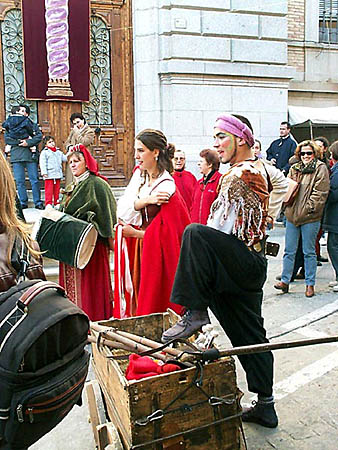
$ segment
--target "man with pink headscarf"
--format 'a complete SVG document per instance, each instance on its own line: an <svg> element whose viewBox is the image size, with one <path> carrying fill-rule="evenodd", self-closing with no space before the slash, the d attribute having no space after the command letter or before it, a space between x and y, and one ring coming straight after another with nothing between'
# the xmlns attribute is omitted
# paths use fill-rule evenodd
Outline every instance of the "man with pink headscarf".
<svg viewBox="0 0 338 450"><path fill-rule="evenodd" d="M221 163L230 163L230 167L220 180L220 190L218 196L212 205L207 225L191 224L186 229L183 236L179 263L177 269L171 297L171 301L185 307L186 311L183 317L172 327L163 333L162 341L166 343L175 338L187 338L209 321L207 308L211 309L235 347L268 342L261 314L261 307L263 295L263 286L266 279L267 263L265 256L265 233L269 196L268 184L265 175L257 169L250 150L255 140L248 126L238 118L232 115L222 115L217 118L214 129L214 146L219 155ZM258 401L251 407L243 412L242 421L254 422L266 427L277 428L278 420L274 406L273 389L273 356L271 352L238 356L246 374L249 390L258 394Z"/></svg>

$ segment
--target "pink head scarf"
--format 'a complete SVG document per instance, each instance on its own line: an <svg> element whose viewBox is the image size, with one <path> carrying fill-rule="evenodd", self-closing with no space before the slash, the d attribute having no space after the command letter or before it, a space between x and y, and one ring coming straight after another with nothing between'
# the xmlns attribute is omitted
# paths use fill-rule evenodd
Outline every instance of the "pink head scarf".
<svg viewBox="0 0 338 450"><path fill-rule="evenodd" d="M254 145L254 138L252 133L248 126L241 121L237 118L231 115L222 115L217 118L215 125L216 128L219 128L232 134L245 140L247 144L251 147Z"/></svg>

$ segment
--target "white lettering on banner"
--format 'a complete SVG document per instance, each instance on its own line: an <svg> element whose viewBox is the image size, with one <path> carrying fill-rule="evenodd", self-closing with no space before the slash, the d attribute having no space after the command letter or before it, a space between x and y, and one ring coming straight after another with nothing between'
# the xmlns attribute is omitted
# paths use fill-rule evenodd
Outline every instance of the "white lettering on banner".
<svg viewBox="0 0 338 450"><path fill-rule="evenodd" d="M73 93L71 89L69 78L69 28L68 19L69 13L68 4L68 0L45 0L46 39L47 59L49 80L48 85L47 96L61 96L72 97Z"/></svg>

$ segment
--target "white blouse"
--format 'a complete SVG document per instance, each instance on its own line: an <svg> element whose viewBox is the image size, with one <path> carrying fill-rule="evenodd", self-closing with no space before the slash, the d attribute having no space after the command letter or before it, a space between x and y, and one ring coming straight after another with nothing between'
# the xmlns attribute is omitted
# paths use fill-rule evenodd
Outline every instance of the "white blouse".
<svg viewBox="0 0 338 450"><path fill-rule="evenodd" d="M174 194L176 187L175 182L171 175L165 170L162 175L155 180L153 184L150 187L147 182L140 188L143 181L143 178L140 169L136 169L122 197L118 200L117 207L117 218L128 224L137 226L141 226L142 220L141 212L135 210L134 206L135 200L147 197L150 193L154 194L158 192L167 192L170 196Z"/></svg>

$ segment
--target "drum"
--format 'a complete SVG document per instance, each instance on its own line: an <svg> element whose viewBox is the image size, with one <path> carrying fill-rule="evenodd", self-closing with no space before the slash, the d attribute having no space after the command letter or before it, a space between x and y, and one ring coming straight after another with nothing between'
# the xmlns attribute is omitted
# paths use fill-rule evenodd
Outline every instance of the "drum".
<svg viewBox="0 0 338 450"><path fill-rule="evenodd" d="M37 241L44 256L50 258L55 259L79 269L83 269L89 261L95 248L98 233L93 225L85 221L78 219L59 211L52 209L48 209L42 212L39 222L33 231L33 238Z"/></svg>

